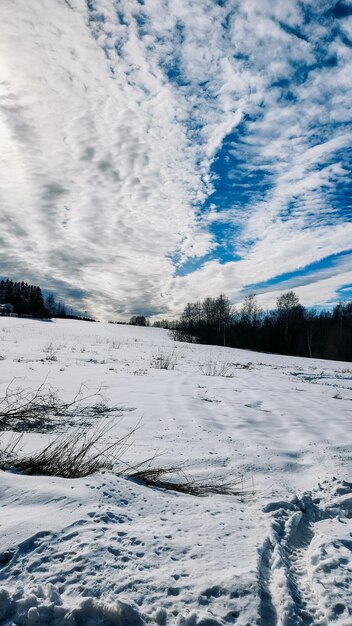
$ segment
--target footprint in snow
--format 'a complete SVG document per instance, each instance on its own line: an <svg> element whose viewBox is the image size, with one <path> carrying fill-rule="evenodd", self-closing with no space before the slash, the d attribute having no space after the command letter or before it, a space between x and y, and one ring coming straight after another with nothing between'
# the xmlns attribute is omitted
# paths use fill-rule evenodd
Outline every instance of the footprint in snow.
<svg viewBox="0 0 352 626"><path fill-rule="evenodd" d="M346 625L352 622L352 594L348 571L352 564L352 542L338 537L331 539L331 530L324 536L324 521L329 523L329 530L334 520L338 531L340 522L352 518L352 484L342 483L342 488L335 489L335 496L342 493L345 497L332 500L330 496L324 506L323 501L325 494L319 488L319 497L313 497L312 493L307 493L288 502L269 503L264 509L264 513L270 513L273 519L270 536L266 539L259 553L257 577L260 601L259 614L259 626L319 626L328 626L333 619L344 618L340 623ZM337 586L336 581L338 576L339 581Z"/></svg>

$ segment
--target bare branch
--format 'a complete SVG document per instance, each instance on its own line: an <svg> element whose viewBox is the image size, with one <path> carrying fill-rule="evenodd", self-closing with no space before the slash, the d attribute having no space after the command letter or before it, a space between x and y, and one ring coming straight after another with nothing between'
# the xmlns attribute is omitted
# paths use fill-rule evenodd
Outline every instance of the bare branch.
<svg viewBox="0 0 352 626"><path fill-rule="evenodd" d="M47 384L46 380L35 390L14 386L13 380L6 389L5 394L0 400L0 431L11 430L19 432L28 430L43 431L52 430L65 420L69 423L76 423L79 418L81 424L86 425L93 419L108 416L121 415L124 410L131 410L123 407L113 406L108 406L100 388L96 391L88 393L83 383L72 400L66 401L59 398L58 392L52 386Z"/></svg>

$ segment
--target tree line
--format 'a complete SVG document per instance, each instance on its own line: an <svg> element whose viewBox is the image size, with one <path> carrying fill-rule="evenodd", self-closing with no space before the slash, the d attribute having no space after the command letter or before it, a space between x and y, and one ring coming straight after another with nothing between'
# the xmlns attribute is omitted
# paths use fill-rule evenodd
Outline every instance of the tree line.
<svg viewBox="0 0 352 626"><path fill-rule="evenodd" d="M308 309L300 304L298 296L291 290L277 297L276 309L265 311L260 307L254 294L248 294L239 310L233 307L225 295L187 304L180 318L173 322L162 321L154 323L156 326L169 327L175 339L185 341L191 341L205 344L224 345L231 347L298 356L350 361L352 360L352 302L343 302L336 305L331 311Z"/></svg>
<svg viewBox="0 0 352 626"><path fill-rule="evenodd" d="M241 307L237 310L225 295L221 294L216 298L206 298L202 301L187 303L180 318L174 321L163 320L155 322L154 326L170 329L176 340L188 341L290 355L338 360L352 361L352 302L341 302L331 310L320 310L308 309L300 304L298 296L291 290L277 297L276 306L273 310L265 311L260 307L254 294L247 295ZM68 311L63 302L57 302L52 293L44 299L40 286L5 279L0 281L0 304L11 304L14 308L14 313L20 316L25 315L41 318L57 317L95 321L90 318L78 316ZM129 323L133 325L148 326L150 321L143 315L132 316Z"/></svg>
<svg viewBox="0 0 352 626"><path fill-rule="evenodd" d="M51 318L60 318L81 319L89 321L95 321L90 318L75 315L72 311L68 311L66 306L61 301L57 301L54 295L50 294L44 299L41 288L38 286L29 284L22 281L17 282L9 279L0 280L0 304L11 304L14 308L14 313L19 316L28 316L42 319Z"/></svg>
<svg viewBox="0 0 352 626"><path fill-rule="evenodd" d="M42 318L47 316L43 297L40 286L31 285L25 282L17 282L7 279L0 282L0 304L11 304L14 308L14 313L20 316L23 315L28 315Z"/></svg>

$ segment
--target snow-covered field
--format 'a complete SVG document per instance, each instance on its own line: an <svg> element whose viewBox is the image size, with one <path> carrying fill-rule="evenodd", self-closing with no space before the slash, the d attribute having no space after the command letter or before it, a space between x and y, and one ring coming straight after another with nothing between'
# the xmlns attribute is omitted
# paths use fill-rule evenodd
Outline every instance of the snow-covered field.
<svg viewBox="0 0 352 626"><path fill-rule="evenodd" d="M107 404L121 406L121 416L111 424L108 441L137 427L125 458L130 464L155 456L154 465L184 465L190 475L214 475L226 472L239 477L240 495L209 495L202 497L154 489L105 471L78 480L0 472L0 625L137 626L147 624L190 626L246 625L277 626L298 626L302 624L352 626L352 523L351 438L352 364L278 356L216 347L174 343L165 330L63 320L50 322L4 318L0 321L0 394L3 398L10 381L16 387L36 389L44 382L58 390L61 398L72 398L83 383L92 394L102 386ZM52 434L25 433L22 451L41 448ZM175 369L163 370L155 368L156 357L173 353ZM228 375L206 376L210 361ZM61 432L74 427L65 424Z"/></svg>

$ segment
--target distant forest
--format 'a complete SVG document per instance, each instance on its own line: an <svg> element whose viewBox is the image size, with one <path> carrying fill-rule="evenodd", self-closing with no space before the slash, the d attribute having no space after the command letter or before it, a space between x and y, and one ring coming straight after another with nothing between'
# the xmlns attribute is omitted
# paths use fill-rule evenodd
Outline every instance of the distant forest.
<svg viewBox="0 0 352 626"><path fill-rule="evenodd" d="M11 304L14 308L14 312L18 315L30 315L42 318L43 317L48 317L40 287L21 282L14 282L11 280L7 279L0 282L0 304Z"/></svg>
<svg viewBox="0 0 352 626"><path fill-rule="evenodd" d="M82 319L90 321L94 321L89 318L85 318L68 312L66 306L61 302L57 302L53 294L49 294L44 301L41 287L22 282L16 282L9 279L0 280L0 305L12 304L13 308L13 312L19 316L28 316L43 319L55 317L59 318Z"/></svg>
<svg viewBox="0 0 352 626"><path fill-rule="evenodd" d="M188 303L179 320L171 323L167 321L156 322L155 326L169 327L175 340L198 342L203 344L224 345L232 347L272 353L337 360L352 361L352 302L343 302L335 306L332 311L306 309L299 302L297 295L292 290L278 297L275 310L265 311L260 308L254 294L247 295L240 310L235 310L226 296L221 295L217 298L207 298L201 302Z"/></svg>
<svg viewBox="0 0 352 626"><path fill-rule="evenodd" d="M293 291L288 291L277 298L275 310L264 311L259 305L254 294L247 295L240 309L236 310L225 295L187 304L180 318L175 321L162 320L154 323L154 326L168 328L176 340L226 346L264 352L347 361L352 361L352 302L340 302L331 311L308 309L301 305L297 296ZM94 320L69 313L63 303L57 302L53 294L49 294L44 300L41 288L24 282L17 282L8 279L0 281L0 305L11 304L16 315L36 317L44 319L54 317L75 319ZM131 317L130 324L144 326L149 326L149 320L141 315Z"/></svg>

